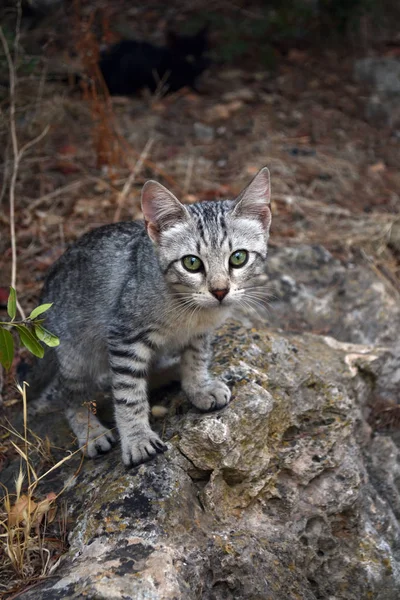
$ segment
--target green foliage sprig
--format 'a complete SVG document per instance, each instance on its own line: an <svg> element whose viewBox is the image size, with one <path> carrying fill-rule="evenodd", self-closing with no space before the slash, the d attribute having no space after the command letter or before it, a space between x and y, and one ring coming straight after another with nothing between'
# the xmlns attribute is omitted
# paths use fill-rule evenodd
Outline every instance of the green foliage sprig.
<svg viewBox="0 0 400 600"><path fill-rule="evenodd" d="M44 357L44 348L40 342L50 347L58 346L60 342L59 338L43 327L44 318L38 318L51 307L53 303L44 304L40 305L34 309L26 319L16 322L17 306L16 290L11 286L7 304L7 312L11 320L6 322L0 321L0 362L6 370L10 370L14 356L14 340L10 330L7 328L14 327L19 336L20 341L31 353L40 358Z"/></svg>

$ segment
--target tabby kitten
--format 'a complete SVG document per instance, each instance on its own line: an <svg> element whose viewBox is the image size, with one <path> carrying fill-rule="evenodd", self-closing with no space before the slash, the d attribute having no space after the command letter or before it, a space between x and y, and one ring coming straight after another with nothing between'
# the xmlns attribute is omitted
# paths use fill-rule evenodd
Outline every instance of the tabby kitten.
<svg viewBox="0 0 400 600"><path fill-rule="evenodd" d="M53 380L48 390L61 395L66 404L68 419L81 447L87 443L87 454L92 457L109 450L114 440L113 435L92 414L89 432L87 425L87 409L84 405L95 388L111 386L117 427L120 435L123 463L136 466L168 448L150 427L147 388L148 370L164 355L179 351L182 387L192 404L202 411L221 409L230 401L231 393L226 384L213 378L208 371L211 332L251 295L253 288L263 282L269 230L271 220L269 171L264 167L234 201L216 201L184 205L167 189L155 181L147 181L142 192L143 221L112 224L93 230L68 249L50 270L45 283L41 301L54 303L47 319L48 328L60 337L61 346L50 350L36 368L36 388L43 388Z"/></svg>

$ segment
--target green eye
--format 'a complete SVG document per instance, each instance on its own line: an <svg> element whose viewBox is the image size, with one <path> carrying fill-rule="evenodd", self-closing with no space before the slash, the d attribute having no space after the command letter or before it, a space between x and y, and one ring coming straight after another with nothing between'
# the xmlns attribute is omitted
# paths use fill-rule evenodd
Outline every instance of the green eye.
<svg viewBox="0 0 400 600"><path fill-rule="evenodd" d="M182 263L185 269L191 272L196 272L200 271L203 267L203 263L202 262L198 257L189 255L190 256L186 256L182 259Z"/></svg>
<svg viewBox="0 0 400 600"><path fill-rule="evenodd" d="M230 265L235 268L239 268L243 266L247 263L248 259L248 252L244 250L238 250L234 252L230 255L229 261Z"/></svg>

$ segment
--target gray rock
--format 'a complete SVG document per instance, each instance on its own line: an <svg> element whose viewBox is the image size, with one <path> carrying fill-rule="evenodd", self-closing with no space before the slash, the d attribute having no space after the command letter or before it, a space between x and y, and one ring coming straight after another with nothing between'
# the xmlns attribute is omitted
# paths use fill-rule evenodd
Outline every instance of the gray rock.
<svg viewBox="0 0 400 600"><path fill-rule="evenodd" d="M326 250L320 246L301 246L288 248L271 249L268 264L270 301L266 318L270 326L283 327L297 331L302 330L328 334L342 341L365 344L392 343L398 339L400 328L400 304L397 296L367 265L343 264L337 260Z"/></svg>
<svg viewBox="0 0 400 600"><path fill-rule="evenodd" d="M374 390L367 366L386 359L386 351L308 334L299 336L247 329L233 322L220 331L215 343L215 372L233 387L233 401L225 410L206 415L190 410L183 417L171 412L163 427L170 444L169 453L128 473L121 464L118 449L100 461L87 461L67 496L73 521L69 552L52 579L20 596L26 599L94 599L145 598L157 600L234 599L311 600L318 598L395 600L400 592L399 451L388 436L372 439L362 431L362 408ZM175 402L185 403L182 394L176 391Z"/></svg>
<svg viewBox="0 0 400 600"><path fill-rule="evenodd" d="M356 61L354 67L355 78L359 81L370 85L378 92L386 94L400 94L400 59L392 57L370 57L362 59Z"/></svg>
<svg viewBox="0 0 400 600"><path fill-rule="evenodd" d="M365 115L368 121L378 126L387 127L396 127L400 122L400 60L397 58L385 57L376 57L372 58L366 58L356 61L354 67L355 80L368 85L374 92L367 100L365 108Z"/></svg>
<svg viewBox="0 0 400 600"><path fill-rule="evenodd" d="M397 437L388 430L376 435L367 419L377 397L388 400L398 394L400 384L399 305L367 266L343 265L321 247L271 249L269 275L277 296L269 316L269 326L229 322L216 334L214 372L232 387L233 400L225 410L203 415L190 408L179 387L156 391L155 402L169 406L167 416L153 425L169 444L169 451L154 461L128 472L122 465L118 448L99 460L87 460L76 478L76 465L67 463L58 473L59 487L69 480L66 496L70 515L69 550L50 579L19 596L26 600L80 599L223 600L397 600L400 593L400 453ZM36 433L50 432L58 444L68 439L63 418L52 408L29 423ZM282 326L297 329L297 334L277 328ZM306 332L314 327L316 334Z"/></svg>
<svg viewBox="0 0 400 600"><path fill-rule="evenodd" d="M213 127L207 125L200 122L195 122L193 126L194 128L195 137L200 141L207 143L211 143L214 139L215 135L215 131Z"/></svg>
<svg viewBox="0 0 400 600"><path fill-rule="evenodd" d="M400 114L399 107L399 99L387 98L374 93L367 101L365 109L365 116L367 121L379 127L391 127L396 126L399 121Z"/></svg>
<svg viewBox="0 0 400 600"><path fill-rule="evenodd" d="M225 102L231 102L237 100L250 103L256 101L256 94L249 86L244 88L240 88L229 92L227 92L222 95L222 100Z"/></svg>

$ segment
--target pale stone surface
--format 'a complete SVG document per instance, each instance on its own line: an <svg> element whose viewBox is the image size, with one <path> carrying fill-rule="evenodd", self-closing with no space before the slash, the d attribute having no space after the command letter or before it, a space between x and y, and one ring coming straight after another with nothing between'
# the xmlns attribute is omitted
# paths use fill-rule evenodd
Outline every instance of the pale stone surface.
<svg viewBox="0 0 400 600"><path fill-rule="evenodd" d="M391 57L368 57L356 61L354 68L355 75L358 80L364 82L371 84L377 91L390 94L400 94L400 62L399 58Z"/></svg>
<svg viewBox="0 0 400 600"><path fill-rule="evenodd" d="M325 249L320 246L303 246L271 249L268 264L268 271L270 278L270 308L266 316L267 322L275 327L324 333L343 341L365 344L384 344L391 343L398 339L400 328L400 304L397 297L367 265L343 264L337 260Z"/></svg>
<svg viewBox="0 0 400 600"><path fill-rule="evenodd" d="M356 80L362 82L371 88L374 92L366 103L365 112L366 117L369 121L377 126L392 127L398 127L400 124L400 59L396 57L368 57L356 61L354 65L354 73Z"/></svg>
<svg viewBox="0 0 400 600"><path fill-rule="evenodd" d="M283 325L290 314L307 328L314 318L331 326L330 334L292 333L260 325L255 328L231 321L216 335L214 372L232 388L233 400L224 410L202 415L189 406L178 386L157 393L155 400L158 406L169 406L166 416L153 424L168 442L169 451L154 461L128 472L121 463L119 447L97 461L87 460L67 495L71 518L70 549L52 579L20 596L26 600L80 599L219 600L396 600L400 593L400 452L394 434L374 434L365 417L377 394L391 398L400 388L400 347L393 343L398 337L398 306L367 270L342 266L322 249L306 247L271 253L270 275L284 295L288 277L294 279L286 296L282 295L276 307ZM366 322L371 311L380 305L386 312L376 324ZM41 426L56 432L53 412L40 419ZM64 481L74 471L71 466L60 475ZM338 284L334 291L328 284L333 278ZM66 434L60 421L60 437Z"/></svg>

